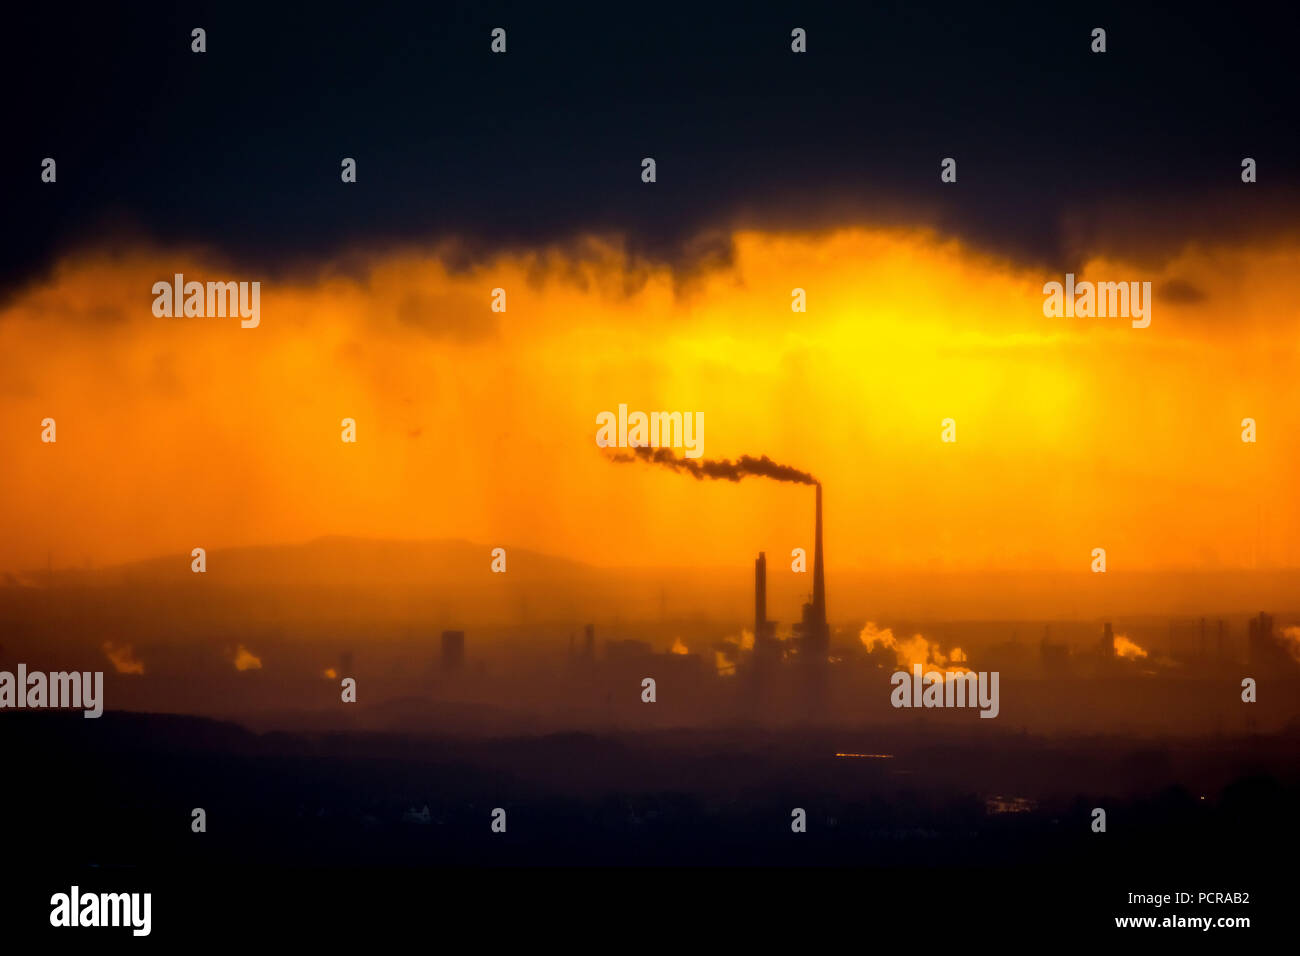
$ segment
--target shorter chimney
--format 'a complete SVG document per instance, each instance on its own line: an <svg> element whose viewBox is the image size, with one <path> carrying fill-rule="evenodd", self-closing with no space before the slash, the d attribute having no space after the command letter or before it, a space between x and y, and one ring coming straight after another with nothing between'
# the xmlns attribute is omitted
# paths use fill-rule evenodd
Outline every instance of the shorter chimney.
<svg viewBox="0 0 1300 956"><path fill-rule="evenodd" d="M464 665L465 651L465 632L461 630L443 630L441 638L441 666L444 671L451 671L458 670Z"/></svg>

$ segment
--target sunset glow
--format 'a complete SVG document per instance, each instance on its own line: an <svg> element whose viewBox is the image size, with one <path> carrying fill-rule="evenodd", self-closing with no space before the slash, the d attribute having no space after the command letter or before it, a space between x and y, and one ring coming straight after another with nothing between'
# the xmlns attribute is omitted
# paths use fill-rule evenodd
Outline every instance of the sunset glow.
<svg viewBox="0 0 1300 956"><path fill-rule="evenodd" d="M6 304L0 318L4 500L27 504L8 511L0 567L18 571L53 563L111 563L189 549L200 538L213 547L305 540L322 534L505 541L598 564L724 565L744 561L752 547L745 530L760 522L774 540L801 540L808 530L797 488L762 482L704 484L648 469L613 468L594 445L597 413L618 405L703 411L706 458L761 453L816 473L828 489L827 535L840 567L1075 568L1104 539L1115 569L1288 565L1297 562L1296 446L1280 438L1300 425L1289 384L1300 377L1293 276L1300 272L1298 249L1189 249L1142 273L1155 279L1152 326L1139 330L1118 319L1045 319L1042 275L920 232L851 229L820 235L737 233L733 262L682 275L629 262L608 245L593 244L583 260L545 253L497 259L451 275L432 252L374 258L361 278L323 271L313 280L263 282L260 327L244 330L237 319L154 317L149 287L161 276L219 273L200 257L150 251L74 258ZM1095 259L1079 275L1131 275L1142 266ZM58 444L36 440L45 417L58 420ZM790 313L793 287L808 291L808 313ZM1258 444L1239 441L1244 417L1258 421ZM507 289L508 311L490 312L490 289ZM339 442L341 419L356 419L358 442ZM942 419L956 420L957 442L939 442ZM685 529L698 531L688 551L678 546Z"/></svg>

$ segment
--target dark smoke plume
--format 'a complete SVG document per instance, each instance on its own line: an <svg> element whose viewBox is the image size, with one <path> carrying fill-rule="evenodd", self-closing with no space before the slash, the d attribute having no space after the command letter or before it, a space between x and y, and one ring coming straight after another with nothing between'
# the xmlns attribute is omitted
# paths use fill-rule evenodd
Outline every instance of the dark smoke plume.
<svg viewBox="0 0 1300 956"><path fill-rule="evenodd" d="M670 448L653 448L642 446L633 448L629 453L615 453L611 459L617 462L643 461L647 463L661 465L680 472L686 472L698 480L709 479L723 479L736 482L747 476L767 477L779 481L815 485L819 482L809 474L789 466L775 463L765 455L757 458L744 454L734 462L728 459L710 460L678 458Z"/></svg>

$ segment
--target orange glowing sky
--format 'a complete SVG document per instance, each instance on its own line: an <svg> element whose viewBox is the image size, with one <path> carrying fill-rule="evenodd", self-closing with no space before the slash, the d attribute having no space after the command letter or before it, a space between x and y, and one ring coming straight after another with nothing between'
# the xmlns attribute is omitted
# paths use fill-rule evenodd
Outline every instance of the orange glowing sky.
<svg viewBox="0 0 1300 956"><path fill-rule="evenodd" d="M632 410L703 411L706 458L764 454L815 474L826 485L827 545L839 566L1084 569L1093 547L1106 547L1110 569L1300 565L1295 479L1300 465L1296 283L1300 246L1189 247L1156 266L1095 258L1078 271L1082 280L1151 280L1155 292L1151 328L1137 331L1124 319L1044 319L1042 283L1063 277L999 260L925 232L850 229L824 234L736 233L733 259L684 274L627 262L613 246L592 241L583 257L548 252L510 255L452 274L433 250L410 249L309 279L275 281L236 272L199 254L147 248L71 258L0 308L0 569L112 563L205 547L295 542L327 534L406 538L455 538L534 549L599 565L742 566L757 551L810 547L811 489L759 480L703 483L644 465L612 465L595 445L596 415L626 402ZM197 280L263 279L260 328L240 329L238 319L153 317L151 285L177 272ZM357 419L358 444L340 442L340 419ZM790 312L791 288L807 289L808 313ZM57 419L57 444L40 442L42 418ZM1258 420L1258 443L1240 441L1242 418ZM507 290L507 312L489 311L492 288ZM941 420L956 419L958 442L940 442Z"/></svg>

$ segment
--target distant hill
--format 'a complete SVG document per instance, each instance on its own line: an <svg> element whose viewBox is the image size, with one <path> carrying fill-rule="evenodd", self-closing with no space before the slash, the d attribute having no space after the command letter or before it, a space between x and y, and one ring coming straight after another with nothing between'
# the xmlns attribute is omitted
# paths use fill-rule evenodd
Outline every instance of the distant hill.
<svg viewBox="0 0 1300 956"><path fill-rule="evenodd" d="M415 617L457 622L465 626L512 626L522 623L706 619L742 626L753 618L753 565L748 561L735 568L603 568L507 545L507 572L491 572L491 545L455 540L399 541L330 536L303 543L209 551L206 575L192 574L188 553L99 569L36 571L0 579L0 594L12 600L49 591L99 593L99 601L114 602L109 592L122 592L133 603L162 612L171 604L213 601L230 605L231 612L272 619L393 620ZM867 620L1095 620L1108 615L1179 615L1252 614L1264 609L1283 614L1300 609L1300 572L1294 569L1080 573L1021 571L960 572L915 570L865 571L836 567L833 549L828 557L828 608L833 622L849 627ZM797 619L811 583L808 575L794 573L783 556L769 554L768 617L788 625Z"/></svg>

